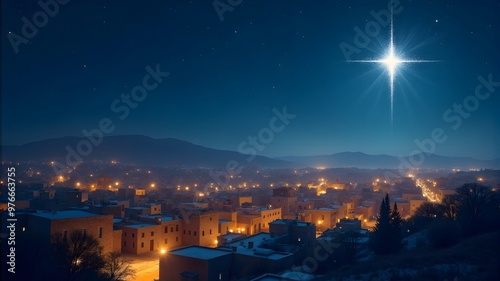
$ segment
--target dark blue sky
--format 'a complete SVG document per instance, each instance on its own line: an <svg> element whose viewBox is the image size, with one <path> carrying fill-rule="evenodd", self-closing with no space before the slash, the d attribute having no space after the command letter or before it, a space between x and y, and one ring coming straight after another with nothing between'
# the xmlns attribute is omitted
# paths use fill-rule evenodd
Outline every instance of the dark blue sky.
<svg viewBox="0 0 500 281"><path fill-rule="evenodd" d="M259 153L270 156L327 154L345 151L359 151L371 154L407 155L418 148L414 141L431 137L433 129L441 128L447 136L447 140L436 146L436 153L453 156L469 156L486 159L500 157L500 86L484 100L474 98L479 76L500 82L500 37L500 2L482 0L470 5L465 1L400 1L401 12L394 15L394 41L397 52L411 59L441 60L435 63L405 65L399 69L395 84L393 122L391 126L389 85L386 70L377 64L348 63L340 47L343 42L355 46L355 26L363 30L374 18L370 12L386 10L388 1L244 1L223 14L223 22L210 1L72 1L59 7L59 11L25 44L19 42L17 55L10 41L14 35L22 36L23 16L33 23L33 15L43 9L34 1L2 1L1 46L2 144L16 144L69 135L82 136L81 130L97 128L101 118L110 118L116 128L112 134L140 134L157 138L172 137L219 149L237 150L238 145L267 126L274 115L272 109L287 107L288 112L297 116ZM148 65L154 68L157 64L170 75L121 121L110 105L123 94L130 94L132 88L141 84ZM388 44L390 27L381 25L380 34L365 48L360 48L350 59L370 59L382 57ZM454 104L462 104L465 98L474 110L462 116L454 110Z"/></svg>

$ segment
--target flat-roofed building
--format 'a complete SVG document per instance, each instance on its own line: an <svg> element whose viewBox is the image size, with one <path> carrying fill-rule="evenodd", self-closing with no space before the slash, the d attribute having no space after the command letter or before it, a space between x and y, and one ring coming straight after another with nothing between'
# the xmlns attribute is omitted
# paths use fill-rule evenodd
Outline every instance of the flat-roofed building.
<svg viewBox="0 0 500 281"><path fill-rule="evenodd" d="M233 262L233 253L230 251L204 247L198 246L190 246L172 251L170 251L161 255L159 263L159 280L164 281L180 281L191 280L202 281L225 280L232 280L231 271L231 265Z"/></svg>
<svg viewBox="0 0 500 281"><path fill-rule="evenodd" d="M416 210L424 203L426 202L426 199L422 198L414 198L409 201L410 205L410 215L413 215Z"/></svg>
<svg viewBox="0 0 500 281"><path fill-rule="evenodd" d="M30 213L26 215L26 225L21 227L26 237L39 238L42 243L50 243L51 236L58 233L65 237L69 237L70 233L74 231L81 231L91 235L98 240L103 247L105 253L113 251L113 215L103 215L77 210L69 210L67 211Z"/></svg>
<svg viewBox="0 0 500 281"><path fill-rule="evenodd" d="M265 248L259 246L273 239L272 235L269 233L259 233L229 244L228 248L233 251L233 263L229 266L233 269L232 273L232 277L237 280L260 274L278 272L292 267L294 255L289 253L282 252L278 252Z"/></svg>
<svg viewBox="0 0 500 281"><path fill-rule="evenodd" d="M271 206L275 208L281 208L283 214L289 214L294 213L297 209L297 198L295 195L295 190L290 187L280 187L273 190L273 195L271 198Z"/></svg>
<svg viewBox="0 0 500 281"><path fill-rule="evenodd" d="M440 189L439 192L439 196L441 200L443 200L445 196L450 195L452 195L456 193L456 189L448 188L446 189Z"/></svg>
<svg viewBox="0 0 500 281"><path fill-rule="evenodd" d="M237 224L239 229L244 229L244 233L248 235L252 235L258 233L262 231L268 231L269 227L269 223L275 220L282 218L282 212L281 208L273 207L269 208L261 207L253 207L249 208L237 208Z"/></svg>
<svg viewBox="0 0 500 281"><path fill-rule="evenodd" d="M121 226L122 232L122 251L127 253L140 254L177 248L182 245L182 223L180 219L167 216L156 216L139 216L138 218L140 222L133 223Z"/></svg>
<svg viewBox="0 0 500 281"><path fill-rule="evenodd" d="M182 241L183 245L190 245L209 246L216 247L217 236L219 235L219 213L215 211L203 209L192 209L188 210L185 210L182 215Z"/></svg>
<svg viewBox="0 0 500 281"><path fill-rule="evenodd" d="M262 244L273 239L269 233L261 233L242 239L238 238L232 243L226 243L223 247L215 248L210 248L198 246L190 246L165 253L160 258L160 281L169 281L194 280L201 281L224 280L246 280L253 276L269 272L278 272L290 268L293 264L293 254L275 251L259 247Z"/></svg>
<svg viewBox="0 0 500 281"><path fill-rule="evenodd" d="M315 242L316 232L316 226L314 223L306 222L302 222L295 220L282 219L274 221L270 224L270 234L273 236L277 236L282 237L279 242L283 243L297 245L311 245ZM287 237L283 239L283 236L287 236Z"/></svg>
<svg viewBox="0 0 500 281"><path fill-rule="evenodd" d="M337 205L331 205L333 206L321 208L309 210L304 211L311 215L311 221L315 223L318 231L323 231L329 228L333 228L338 221L342 218L345 218L347 215L347 211L345 206Z"/></svg>

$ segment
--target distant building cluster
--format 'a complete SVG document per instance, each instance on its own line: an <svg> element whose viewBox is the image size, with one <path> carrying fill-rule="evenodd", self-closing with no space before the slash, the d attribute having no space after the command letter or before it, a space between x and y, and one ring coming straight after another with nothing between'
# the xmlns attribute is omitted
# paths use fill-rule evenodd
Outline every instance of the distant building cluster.
<svg viewBox="0 0 500 281"><path fill-rule="evenodd" d="M48 252L52 235L65 237L74 231L81 231L96 237L106 253L115 252L139 255L157 252L160 258L159 273L160 280L234 280L252 277L259 281L258 275L276 273L301 263L315 246L322 241L332 242L333 247L340 247L346 236L355 236L357 243L364 244L368 239L368 230L374 225L380 203L387 191L394 198L403 217L411 215L426 199L412 178L399 178L390 183L376 179L371 183L359 184L335 182L329 183L323 179L305 186L292 187L252 188L242 191L229 188L215 192L203 193L187 188L123 188L106 176L98 176L96 188L86 189L64 187L58 184L52 186L32 185L18 190L17 202L19 236L27 241L37 241L37 247ZM453 189L441 189L434 194L438 199L453 193ZM5 204L0 201L0 209L5 209Z"/></svg>

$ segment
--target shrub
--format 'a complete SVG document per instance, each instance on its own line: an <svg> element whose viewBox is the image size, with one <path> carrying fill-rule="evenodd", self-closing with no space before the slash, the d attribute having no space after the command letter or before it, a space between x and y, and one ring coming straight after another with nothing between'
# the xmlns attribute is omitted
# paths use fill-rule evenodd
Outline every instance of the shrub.
<svg viewBox="0 0 500 281"><path fill-rule="evenodd" d="M433 247L438 248L446 248L451 246L457 243L461 236L461 231L460 226L457 222L446 219L438 219L428 225L427 230L427 235L430 243Z"/></svg>

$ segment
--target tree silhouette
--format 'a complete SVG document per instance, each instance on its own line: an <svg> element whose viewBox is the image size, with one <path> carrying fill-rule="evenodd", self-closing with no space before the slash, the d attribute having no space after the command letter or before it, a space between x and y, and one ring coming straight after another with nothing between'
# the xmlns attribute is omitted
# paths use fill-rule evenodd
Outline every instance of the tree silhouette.
<svg viewBox="0 0 500 281"><path fill-rule="evenodd" d="M393 251L393 245L392 247L391 242L393 235L393 228L391 222L391 215L389 195L386 192L386 195L382 202L379 210L379 214L374 228L370 238L370 245L376 254L387 254Z"/></svg>
<svg viewBox="0 0 500 281"><path fill-rule="evenodd" d="M457 189L455 197L458 203L458 211L457 218L461 225L465 235L475 235L489 230L498 229L500 218L499 205L500 207L500 198L498 193L493 191L490 187L485 186L475 183L465 184Z"/></svg>
<svg viewBox="0 0 500 281"><path fill-rule="evenodd" d="M424 229L432 222L437 219L445 217L445 207L441 204L429 202L425 202L419 206L415 211L409 222L412 227L414 231L420 231Z"/></svg>
<svg viewBox="0 0 500 281"><path fill-rule="evenodd" d="M67 238L60 233L53 234L51 238L51 257L57 267L60 279L61 280L98 280L99 274L105 263L102 254L102 247L97 239L83 231L75 231L71 232Z"/></svg>
<svg viewBox="0 0 500 281"><path fill-rule="evenodd" d="M441 203L441 204L443 208L444 217L449 218L447 219L453 220L457 218L458 208L458 203L456 199L456 196L450 195L446 195L443 199Z"/></svg>
<svg viewBox="0 0 500 281"><path fill-rule="evenodd" d="M130 260L121 257L120 253L116 252L110 252L105 257L105 265L103 269L104 276L111 281L120 281L124 280L128 277L135 277L136 272L131 266Z"/></svg>
<svg viewBox="0 0 500 281"><path fill-rule="evenodd" d="M392 236L392 240L390 245L392 246L391 251L392 252L399 250L400 247L401 249L402 241L402 235L401 231L403 220L398 210L397 204L395 203L394 202L394 207L390 215L391 219L390 223L392 228L391 232Z"/></svg>
<svg viewBox="0 0 500 281"><path fill-rule="evenodd" d="M375 227L374 228L370 236L370 242L369 244L376 254L387 254L396 252L402 247L402 234L401 232L403 220L398 210L397 204L394 202L394 207L391 211L389 196L387 193L381 204Z"/></svg>

